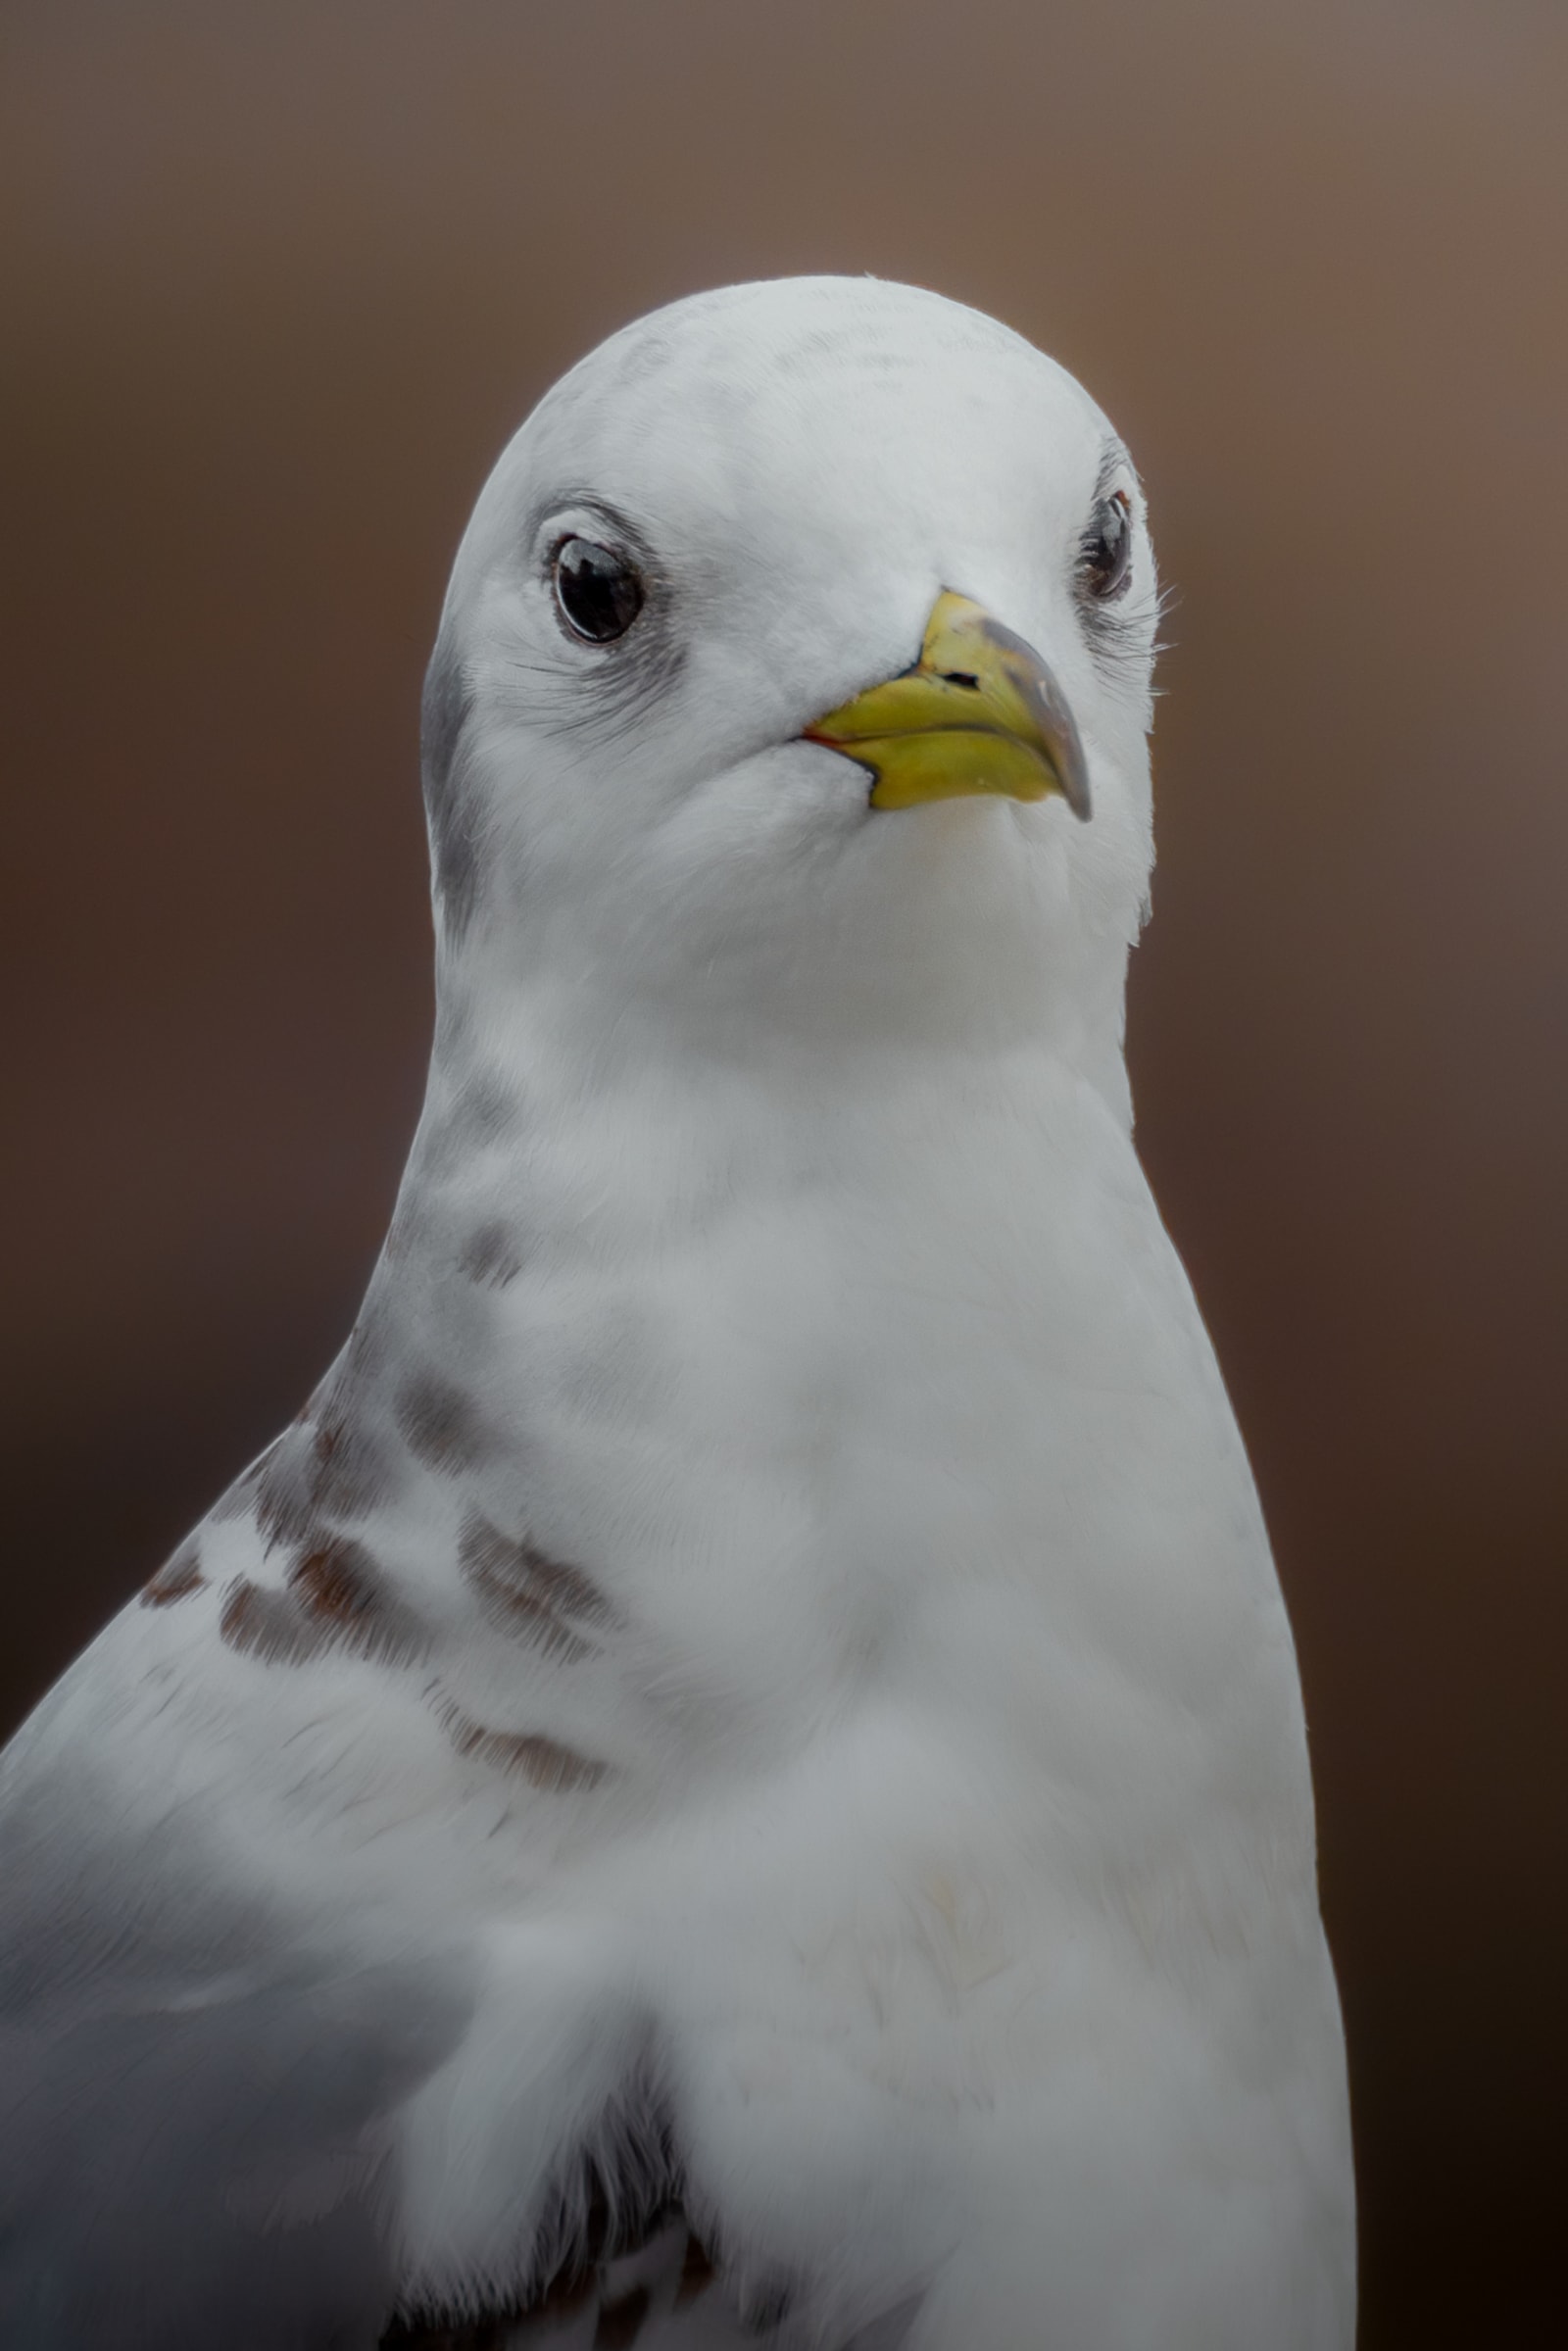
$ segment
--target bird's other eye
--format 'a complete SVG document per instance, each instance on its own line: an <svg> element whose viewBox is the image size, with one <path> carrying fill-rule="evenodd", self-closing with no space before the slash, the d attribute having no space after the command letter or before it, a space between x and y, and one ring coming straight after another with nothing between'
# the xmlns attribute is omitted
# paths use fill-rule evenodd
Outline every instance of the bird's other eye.
<svg viewBox="0 0 1568 2351"><path fill-rule="evenodd" d="M571 634L594 644L610 643L627 633L644 604L644 585L634 565L621 553L576 535L566 538L556 551L552 566L554 593L561 613Z"/></svg>
<svg viewBox="0 0 1568 2351"><path fill-rule="evenodd" d="M1077 575L1084 591L1100 603L1116 598L1126 589L1130 576L1133 538L1130 498L1124 490L1098 501L1079 545Z"/></svg>

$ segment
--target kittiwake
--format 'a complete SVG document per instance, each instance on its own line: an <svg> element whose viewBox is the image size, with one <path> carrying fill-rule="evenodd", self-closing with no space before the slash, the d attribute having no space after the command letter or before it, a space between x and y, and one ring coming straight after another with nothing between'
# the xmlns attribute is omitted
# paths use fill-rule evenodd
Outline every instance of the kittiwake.
<svg viewBox="0 0 1568 2351"><path fill-rule="evenodd" d="M1351 2170L1341 2018L1316 1897L1313 1808L1297 1662L1251 1477L1207 1336L1135 1156L1122 1046L1124 977L1151 877L1150 682L1157 599L1142 491L1126 449L1073 378L999 323L924 291L831 277L739 287L683 301L615 334L548 394L498 462L461 547L427 679L422 751L437 926L437 1020L427 1096L386 1243L353 1334L307 1405L46 1698L0 1763L0 2338L10 2351L339 2351L525 2345L891 2351L1348 2351L1354 2330Z"/></svg>

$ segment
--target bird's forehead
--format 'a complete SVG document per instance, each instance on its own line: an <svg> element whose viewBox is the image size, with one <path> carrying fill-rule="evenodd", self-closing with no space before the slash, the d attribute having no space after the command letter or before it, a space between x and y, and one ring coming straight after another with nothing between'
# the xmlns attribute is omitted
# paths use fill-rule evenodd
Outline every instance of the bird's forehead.
<svg viewBox="0 0 1568 2351"><path fill-rule="evenodd" d="M658 530L707 540L785 517L800 537L814 525L833 533L954 516L1078 509L1109 428L1093 402L1064 370L996 321L936 296L869 281L816 280L731 290L660 312L611 339L559 384L519 434L502 467L507 505L536 510L579 490L610 501Z"/></svg>

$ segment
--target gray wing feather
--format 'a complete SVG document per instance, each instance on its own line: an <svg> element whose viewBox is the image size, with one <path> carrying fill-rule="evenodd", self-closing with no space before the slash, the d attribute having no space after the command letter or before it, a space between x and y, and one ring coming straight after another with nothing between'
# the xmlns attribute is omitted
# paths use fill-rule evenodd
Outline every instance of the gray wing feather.
<svg viewBox="0 0 1568 2351"><path fill-rule="evenodd" d="M462 1970L435 1960L359 1967L284 1940L278 1922L200 1872L189 1849L92 1850L35 1835L39 1808L24 1793L0 1824L0 1881L8 1929L0 1966L0 2342L19 2351L372 2351L395 2298L387 2242L387 2118L461 2037L469 2004ZM45 1813L56 1822L94 1818L53 1789Z"/></svg>
<svg viewBox="0 0 1568 2351"><path fill-rule="evenodd" d="M449 1954L369 1965L302 1945L292 1921L243 1891L200 1829L173 1817L130 1839L117 1827L114 1794L79 1764L28 1780L13 1751L0 1761L0 2339L5 2351L756 2351L799 2337L787 2304L739 2307L673 2207L653 2214L641 2244L587 2260L526 2310L394 2321L392 2126L402 2104L459 2043L473 2009L468 1963ZM838 2351L897 2351L913 2306L889 2314Z"/></svg>

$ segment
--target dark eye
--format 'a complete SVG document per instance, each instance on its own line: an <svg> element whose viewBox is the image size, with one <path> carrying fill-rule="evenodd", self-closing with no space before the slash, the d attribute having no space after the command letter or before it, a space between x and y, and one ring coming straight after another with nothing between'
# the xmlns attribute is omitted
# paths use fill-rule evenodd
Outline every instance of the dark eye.
<svg viewBox="0 0 1568 2351"><path fill-rule="evenodd" d="M643 586L637 571L624 557L604 546L580 537L566 538L554 557L553 572L556 601L572 633L598 645L622 637L637 616L645 600Z"/></svg>
<svg viewBox="0 0 1568 2351"><path fill-rule="evenodd" d="M1120 595L1129 581L1133 539L1130 498L1126 492L1119 491L1098 503L1079 547L1078 575L1087 593L1102 602Z"/></svg>

